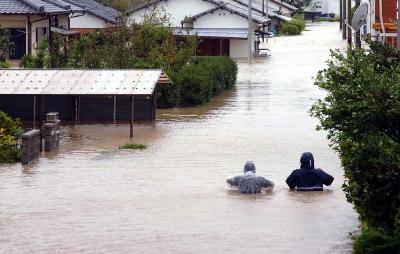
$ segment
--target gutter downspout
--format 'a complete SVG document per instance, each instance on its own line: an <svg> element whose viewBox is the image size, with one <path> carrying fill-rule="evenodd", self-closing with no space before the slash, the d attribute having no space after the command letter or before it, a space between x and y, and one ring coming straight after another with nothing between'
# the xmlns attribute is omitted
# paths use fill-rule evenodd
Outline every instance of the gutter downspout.
<svg viewBox="0 0 400 254"><path fill-rule="evenodd" d="M398 13L397 22L397 49L399 49L400 51L400 0L398 0L397 9Z"/></svg>
<svg viewBox="0 0 400 254"><path fill-rule="evenodd" d="M384 44L386 41L385 33L386 35L386 33L384 25L383 14L382 0L379 0L379 9L380 23L383 35Z"/></svg>

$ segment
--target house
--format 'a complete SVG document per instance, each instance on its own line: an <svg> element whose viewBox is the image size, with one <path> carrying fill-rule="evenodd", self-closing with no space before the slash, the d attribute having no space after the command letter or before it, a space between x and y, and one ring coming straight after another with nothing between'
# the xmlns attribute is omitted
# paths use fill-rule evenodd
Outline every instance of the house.
<svg viewBox="0 0 400 254"><path fill-rule="evenodd" d="M342 0L312 0L310 6L305 9L306 14L307 13L316 13L320 14L317 16L327 17L335 15L335 16L339 16L340 12L340 1Z"/></svg>
<svg viewBox="0 0 400 254"><path fill-rule="evenodd" d="M78 6L70 4L67 4L59 0L50 1L46 0L0 0L0 25L1 29L9 29L11 36L11 41L14 43L15 47L14 53L9 57L12 59L20 59L23 55L33 53L37 45L43 37L51 41L52 32L67 34L69 34L69 15L78 13L83 14L84 10Z"/></svg>
<svg viewBox="0 0 400 254"><path fill-rule="evenodd" d="M45 37L51 44L52 34L60 34L64 36L71 36L79 34L79 32L88 32L116 23L117 11L111 8L103 6L92 0L0 0L0 28L10 30L11 40L15 44L14 52L10 55L10 59L20 59L26 54L30 54L34 53L37 46L40 41Z"/></svg>
<svg viewBox="0 0 400 254"><path fill-rule="evenodd" d="M86 10L84 15L70 15L70 26L71 30L77 31L82 34L92 32L94 32L99 29L116 25L120 15L118 11L110 7L101 4L93 0L62 0L78 6Z"/></svg>
<svg viewBox="0 0 400 254"><path fill-rule="evenodd" d="M371 36L377 40L383 42L387 42L391 44L396 47L397 43L397 0L382 0L384 1L376 0L370 0L370 21L371 19L370 26ZM383 13L381 18L380 13Z"/></svg>
<svg viewBox="0 0 400 254"><path fill-rule="evenodd" d="M280 24L283 22L291 21L291 17L297 12L297 8L286 3L276 0L252 0L252 9L261 15L266 16L270 19L270 23L268 26L268 31L277 33L276 32L279 28ZM234 0L247 8L248 8L248 0Z"/></svg>
<svg viewBox="0 0 400 254"><path fill-rule="evenodd" d="M136 22L139 23L143 21L144 17L157 8L163 8L170 17L170 22L177 36L181 36L186 34L197 35L200 40L200 44L197 51L197 55L225 55L237 58L248 56L248 1L236 0L153 0L148 3L140 5L128 12L128 23ZM253 55L257 54L259 42L264 36L268 36L268 26L273 18L285 20L291 20L270 10L268 16L266 11L262 9L262 0L254 0L254 6L252 6L251 39L251 50Z"/></svg>

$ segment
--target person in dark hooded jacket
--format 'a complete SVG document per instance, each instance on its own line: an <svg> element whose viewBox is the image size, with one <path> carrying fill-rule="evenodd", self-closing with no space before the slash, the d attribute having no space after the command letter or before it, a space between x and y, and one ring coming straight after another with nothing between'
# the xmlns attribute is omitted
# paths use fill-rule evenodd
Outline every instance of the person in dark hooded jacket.
<svg viewBox="0 0 400 254"><path fill-rule="evenodd" d="M227 179L227 183L231 185L232 186L237 186L240 193L245 194L254 194L261 193L263 187L269 190L272 190L274 186L274 182L270 181L263 177L254 175L256 174L256 169L255 164L251 161L247 161L244 167L244 175L234 177Z"/></svg>
<svg viewBox="0 0 400 254"><path fill-rule="evenodd" d="M323 185L330 186L335 178L320 169L315 169L314 164L314 158L311 152L307 152L302 154L300 161L301 166L300 169L294 170L291 174L286 181L290 189L300 191L323 191Z"/></svg>

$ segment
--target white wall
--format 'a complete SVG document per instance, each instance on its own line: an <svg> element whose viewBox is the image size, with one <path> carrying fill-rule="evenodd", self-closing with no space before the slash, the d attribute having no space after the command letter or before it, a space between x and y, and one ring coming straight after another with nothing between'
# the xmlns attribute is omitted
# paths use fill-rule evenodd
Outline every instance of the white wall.
<svg viewBox="0 0 400 254"><path fill-rule="evenodd" d="M268 8L273 10L274 11L279 11L280 7L280 4L276 3L277 2L268 1ZM292 16L290 15L294 12L292 11L288 8L284 6L282 6L281 12L282 10L282 15L287 16Z"/></svg>
<svg viewBox="0 0 400 254"><path fill-rule="evenodd" d="M248 43L247 45L248 40L239 40L231 39L230 42L230 56L236 58L247 57L248 53Z"/></svg>
<svg viewBox="0 0 400 254"><path fill-rule="evenodd" d="M196 20L193 25L194 28L248 28L248 22L246 18L231 13L225 10L219 10L217 11L201 17Z"/></svg>
<svg viewBox="0 0 400 254"><path fill-rule="evenodd" d="M315 3L319 5L321 7L318 9L306 8L306 11L320 12L323 14L335 13L335 15L339 16L340 9L339 11L340 5L339 0L313 0L313 3Z"/></svg>
<svg viewBox="0 0 400 254"><path fill-rule="evenodd" d="M102 19L93 15L89 14L90 13L86 13L82 16L74 17L70 19L70 23L71 29L76 28L89 28L100 29L106 27L107 23Z"/></svg>
<svg viewBox="0 0 400 254"><path fill-rule="evenodd" d="M134 21L139 23L143 21L143 17L150 12L150 10L156 6L165 10L167 14L170 14L170 19L172 27L180 27L182 22L186 16L193 16L210 9L216 7L216 5L210 3L202 0L169 0L167 1L163 1L156 5L151 6L147 9L143 9L139 11L130 14L128 18L128 23L132 23Z"/></svg>

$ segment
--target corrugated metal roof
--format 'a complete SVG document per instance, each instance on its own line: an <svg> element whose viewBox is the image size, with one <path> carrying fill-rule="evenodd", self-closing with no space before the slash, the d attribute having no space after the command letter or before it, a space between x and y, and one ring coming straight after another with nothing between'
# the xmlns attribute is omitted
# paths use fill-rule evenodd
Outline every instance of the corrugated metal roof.
<svg viewBox="0 0 400 254"><path fill-rule="evenodd" d="M157 84L173 84L162 70L14 70L4 69L0 71L0 94L7 95L67 95L152 95Z"/></svg>
<svg viewBox="0 0 400 254"><path fill-rule="evenodd" d="M248 29L234 28L197 28L189 29L189 30L185 28L174 28L173 31L175 35L188 35L201 37L218 38L222 38L243 39L247 39L248 37Z"/></svg>

